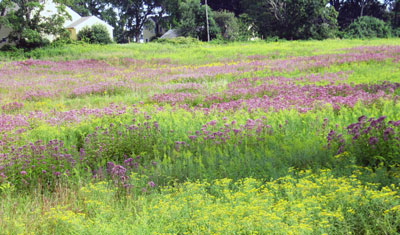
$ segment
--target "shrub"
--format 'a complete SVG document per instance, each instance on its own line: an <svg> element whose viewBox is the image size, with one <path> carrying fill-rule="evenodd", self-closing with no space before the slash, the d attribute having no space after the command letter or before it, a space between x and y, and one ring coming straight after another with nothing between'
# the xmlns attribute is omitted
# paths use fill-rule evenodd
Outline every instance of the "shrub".
<svg viewBox="0 0 400 235"><path fill-rule="evenodd" d="M80 40L85 41L89 43L100 44L108 44L112 42L112 39L111 39L107 29L104 25L98 24L96 24L91 27L85 27L81 30L79 32L77 36L79 41Z"/></svg>
<svg viewBox="0 0 400 235"><path fill-rule="evenodd" d="M93 36L92 35L93 33L90 27L86 26L80 30L77 35L77 39L80 41L83 41L90 42L90 40L91 40Z"/></svg>
<svg viewBox="0 0 400 235"><path fill-rule="evenodd" d="M368 16L364 16L358 18L345 29L344 36L346 38L386 38L391 36L391 31L389 26L383 21L379 19L372 17Z"/></svg>
<svg viewBox="0 0 400 235"><path fill-rule="evenodd" d="M50 42L49 40L43 37L42 36L40 33L34 30L30 29L26 29L22 32L21 37L24 39L22 40L21 41L19 47L26 49L30 49L34 48L41 47L48 45Z"/></svg>
<svg viewBox="0 0 400 235"><path fill-rule="evenodd" d="M0 49L0 51L15 52L17 52L21 49L19 49L14 45L8 44L3 45Z"/></svg>
<svg viewBox="0 0 400 235"><path fill-rule="evenodd" d="M400 28L393 28L392 31L392 36L396 37L400 37Z"/></svg>

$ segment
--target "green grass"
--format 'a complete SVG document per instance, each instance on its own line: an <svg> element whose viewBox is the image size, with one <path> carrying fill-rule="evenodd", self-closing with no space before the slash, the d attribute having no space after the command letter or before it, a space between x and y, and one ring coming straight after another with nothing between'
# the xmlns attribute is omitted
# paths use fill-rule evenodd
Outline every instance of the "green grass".
<svg viewBox="0 0 400 235"><path fill-rule="evenodd" d="M18 58L31 58L57 60L94 59L105 59L126 57L131 58L148 60L161 59L169 59L172 63L183 64L199 64L222 61L229 61L237 59L242 59L248 56L257 55L272 56L272 58L284 58L290 56L306 56L337 53L343 53L343 49L348 48L361 46L400 45L400 41L396 38L386 39L360 40L357 39L347 40L301 41L293 41L267 42L262 41L256 42L238 42L226 44L205 44L207 43L185 45L156 43L138 44L121 44L99 45L75 44L59 47L49 47L41 49L37 49L25 54L27 55L20 54ZM0 52L0 57L9 61L11 55L4 52Z"/></svg>

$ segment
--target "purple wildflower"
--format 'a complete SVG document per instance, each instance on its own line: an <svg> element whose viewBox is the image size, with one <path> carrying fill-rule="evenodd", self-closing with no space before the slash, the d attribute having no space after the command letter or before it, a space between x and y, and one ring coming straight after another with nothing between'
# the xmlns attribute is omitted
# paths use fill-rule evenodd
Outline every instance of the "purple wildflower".
<svg viewBox="0 0 400 235"><path fill-rule="evenodd" d="M151 182L148 182L148 185L151 187L155 187L155 183L153 181L149 181Z"/></svg>

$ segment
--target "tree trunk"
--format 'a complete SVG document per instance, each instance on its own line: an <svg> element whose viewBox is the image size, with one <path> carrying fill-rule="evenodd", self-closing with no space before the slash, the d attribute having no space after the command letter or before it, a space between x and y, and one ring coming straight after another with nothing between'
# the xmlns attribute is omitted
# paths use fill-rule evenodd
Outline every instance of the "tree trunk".
<svg viewBox="0 0 400 235"><path fill-rule="evenodd" d="M400 2L396 2L395 5L394 10L395 14L394 19L394 24L397 28L400 25L399 14L398 15L400 7Z"/></svg>
<svg viewBox="0 0 400 235"><path fill-rule="evenodd" d="M360 16L361 18L364 14L364 9L368 3L366 2L369 0L361 0L360 5L361 5L361 9Z"/></svg>
<svg viewBox="0 0 400 235"><path fill-rule="evenodd" d="M0 17L6 16L5 15L6 8L4 6L4 10L3 8L0 13ZM2 25L0 23L0 31L2 29Z"/></svg>

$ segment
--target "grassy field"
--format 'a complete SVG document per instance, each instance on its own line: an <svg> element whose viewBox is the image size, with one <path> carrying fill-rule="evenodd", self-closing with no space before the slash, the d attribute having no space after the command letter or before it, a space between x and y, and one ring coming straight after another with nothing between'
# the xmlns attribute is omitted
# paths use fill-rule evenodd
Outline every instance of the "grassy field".
<svg viewBox="0 0 400 235"><path fill-rule="evenodd" d="M258 42L222 44L137 44L100 46L80 44L34 50L25 54L0 53L0 229L0 234L399 234L400 229L400 42L397 38L381 40L341 40L278 42L274 43Z"/></svg>

